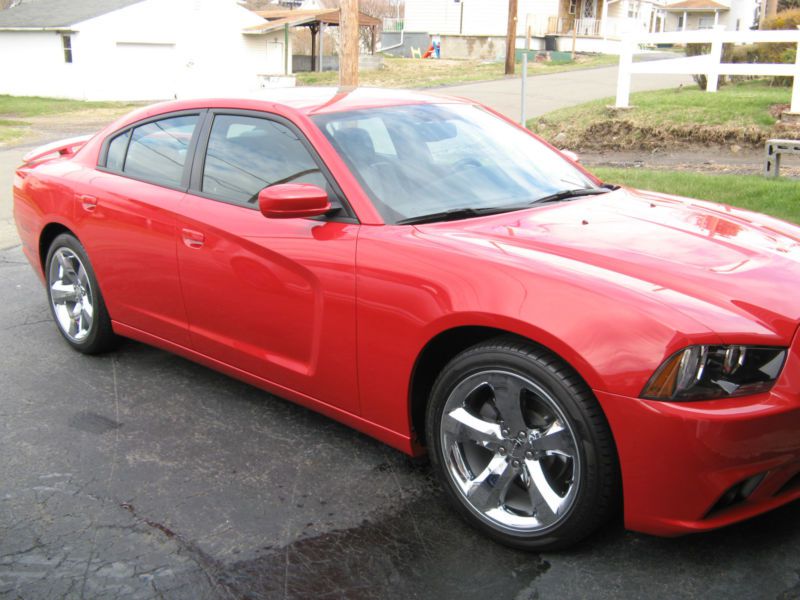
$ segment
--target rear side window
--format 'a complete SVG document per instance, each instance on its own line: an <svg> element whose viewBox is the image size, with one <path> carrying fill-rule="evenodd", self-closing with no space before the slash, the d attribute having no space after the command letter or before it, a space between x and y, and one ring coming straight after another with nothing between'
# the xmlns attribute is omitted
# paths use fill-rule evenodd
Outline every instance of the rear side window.
<svg viewBox="0 0 800 600"><path fill-rule="evenodd" d="M109 145L106 163L106 168L117 171L122 171L124 164L125 156L131 135L131 131L129 130L124 133L116 137Z"/></svg>
<svg viewBox="0 0 800 600"><path fill-rule="evenodd" d="M168 118L144 124L121 134L112 140L108 147L106 166L109 170L119 171L132 177L165 186L176 187L181 184L189 147L198 119L198 115L188 115Z"/></svg>
<svg viewBox="0 0 800 600"><path fill-rule="evenodd" d="M214 118L205 159L202 183L202 192L221 200L251 207L256 207L259 192L269 186L284 183L310 183L327 190L330 196L332 192L317 164L296 134L286 126L267 119L236 115L219 115Z"/></svg>

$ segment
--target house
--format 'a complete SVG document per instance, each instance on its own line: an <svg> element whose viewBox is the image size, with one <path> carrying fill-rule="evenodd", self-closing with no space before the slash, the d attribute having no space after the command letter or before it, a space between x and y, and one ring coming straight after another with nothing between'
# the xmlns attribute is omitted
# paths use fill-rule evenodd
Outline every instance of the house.
<svg viewBox="0 0 800 600"><path fill-rule="evenodd" d="M577 51L614 53L619 51L621 38L625 33L670 31L711 27L718 23L731 30L746 29L752 26L755 18L758 0L518 0L516 48L521 48L528 44L535 49L571 50L574 44ZM506 0L405 0L405 17L401 19L385 19L382 37L383 50L408 55L410 46L425 47L433 40L441 43L441 56L445 58L467 58L498 59L505 55L508 6Z"/></svg>
<svg viewBox="0 0 800 600"><path fill-rule="evenodd" d="M262 18L232 0L25 0L21 3L0 13L0 94L35 95L96 100L153 100L194 95L213 95L226 96L253 90L263 85L270 75L288 75L291 71L291 43L282 31L263 33L247 29L265 23Z"/></svg>
<svg viewBox="0 0 800 600"><path fill-rule="evenodd" d="M680 31L698 29L707 29L719 25L724 26L726 30L735 31L750 29L757 23L759 11L758 3L731 0L729 4L725 4L712 0L680 0L666 5L663 10L667 13L667 31Z"/></svg>

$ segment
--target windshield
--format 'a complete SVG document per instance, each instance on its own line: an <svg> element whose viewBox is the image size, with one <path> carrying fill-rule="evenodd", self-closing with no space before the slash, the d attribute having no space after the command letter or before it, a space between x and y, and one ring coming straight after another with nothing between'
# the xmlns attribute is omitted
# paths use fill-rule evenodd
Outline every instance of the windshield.
<svg viewBox="0 0 800 600"><path fill-rule="evenodd" d="M455 104L424 104L369 109L315 116L314 120L353 172L387 223L407 222L421 216L472 209L478 214L523 208L541 198L568 191L595 188L594 183L584 174L536 139L501 119L475 106Z"/></svg>

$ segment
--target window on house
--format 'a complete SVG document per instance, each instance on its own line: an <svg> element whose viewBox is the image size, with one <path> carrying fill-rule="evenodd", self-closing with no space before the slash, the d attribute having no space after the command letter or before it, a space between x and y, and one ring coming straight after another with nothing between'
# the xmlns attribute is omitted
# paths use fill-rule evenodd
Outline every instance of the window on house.
<svg viewBox="0 0 800 600"><path fill-rule="evenodd" d="M683 29L684 23L684 19L682 15L678 17L678 29L681 30Z"/></svg>
<svg viewBox="0 0 800 600"><path fill-rule="evenodd" d="M66 34L61 36L64 55L64 59L65 63L73 63L73 58L71 42L71 35Z"/></svg>
<svg viewBox="0 0 800 600"><path fill-rule="evenodd" d="M698 29L709 29L713 28L714 24L714 17L700 17L698 23Z"/></svg>
<svg viewBox="0 0 800 600"><path fill-rule="evenodd" d="M576 14L577 4L577 0L569 0L568 14L572 15Z"/></svg>
<svg viewBox="0 0 800 600"><path fill-rule="evenodd" d="M739 31L740 29L741 19L737 19L736 22L736 31Z"/></svg>

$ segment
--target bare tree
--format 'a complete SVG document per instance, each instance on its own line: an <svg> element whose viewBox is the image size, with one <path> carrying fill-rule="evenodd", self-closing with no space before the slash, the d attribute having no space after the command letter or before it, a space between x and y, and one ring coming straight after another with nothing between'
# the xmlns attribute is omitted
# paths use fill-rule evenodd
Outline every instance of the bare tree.
<svg viewBox="0 0 800 600"><path fill-rule="evenodd" d="M379 19L395 17L404 12L404 2L401 0L359 0L358 3L360 12ZM369 48L371 41L371 33L369 28L363 27L359 30L360 42L361 48ZM339 9L340 0L321 0L321 4L326 7Z"/></svg>

